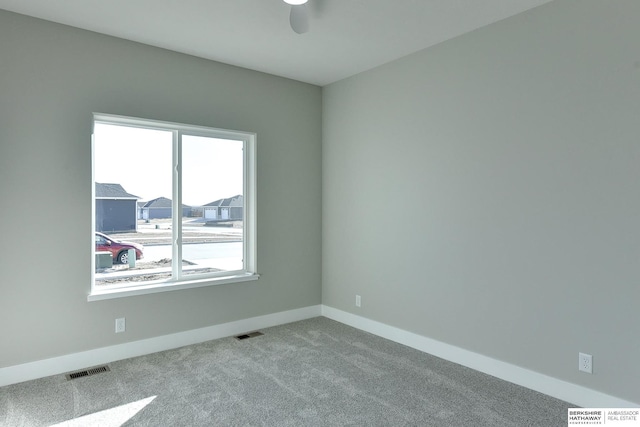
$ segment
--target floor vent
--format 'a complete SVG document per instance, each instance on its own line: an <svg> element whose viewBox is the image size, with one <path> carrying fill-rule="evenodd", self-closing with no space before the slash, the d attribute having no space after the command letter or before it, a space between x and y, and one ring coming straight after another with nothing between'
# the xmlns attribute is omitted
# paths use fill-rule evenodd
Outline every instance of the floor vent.
<svg viewBox="0 0 640 427"><path fill-rule="evenodd" d="M65 375L67 380L72 380L77 378L89 376L105 372L110 372L109 366L105 365L101 366L71 373Z"/></svg>
<svg viewBox="0 0 640 427"><path fill-rule="evenodd" d="M259 332L253 332L249 333L241 335L234 337L238 340L242 340L259 336L264 335L263 333Z"/></svg>

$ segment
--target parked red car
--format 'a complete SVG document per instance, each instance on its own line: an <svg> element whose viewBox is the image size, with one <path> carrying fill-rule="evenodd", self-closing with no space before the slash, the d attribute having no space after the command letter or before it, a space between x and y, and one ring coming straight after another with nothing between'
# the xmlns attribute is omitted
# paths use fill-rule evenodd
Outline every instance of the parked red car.
<svg viewBox="0 0 640 427"><path fill-rule="evenodd" d="M135 249L136 255L136 259L138 260L143 258L143 246L136 243L123 241L119 241L99 232L95 232L95 252L104 251L111 252L114 263L128 264L128 249Z"/></svg>

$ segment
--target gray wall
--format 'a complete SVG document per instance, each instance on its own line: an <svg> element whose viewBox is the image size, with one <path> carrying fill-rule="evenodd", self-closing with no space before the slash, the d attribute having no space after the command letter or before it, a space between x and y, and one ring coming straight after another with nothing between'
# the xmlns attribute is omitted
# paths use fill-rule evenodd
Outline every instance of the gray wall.
<svg viewBox="0 0 640 427"><path fill-rule="evenodd" d="M3 213L0 223L0 270L2 274L0 285L0 367L267 314L321 303L321 167L321 88L1 11L0 13L0 200L3 206L22 206L31 208ZM259 281L87 303L86 298L90 284L90 260L93 242L91 226L91 161L90 140L92 111L253 132L257 132L258 230L258 268L262 276ZM127 317L127 333L114 335L114 318ZM293 198L299 202L295 212L286 213L280 209ZM40 207L45 207L50 214L44 219Z"/></svg>
<svg viewBox="0 0 640 427"><path fill-rule="evenodd" d="M323 299L324 304L631 401L640 402L640 344L640 50L640 1L559 0L324 88L323 101ZM578 351L593 354L594 375L577 372ZM354 294L362 295L362 308L354 307Z"/></svg>

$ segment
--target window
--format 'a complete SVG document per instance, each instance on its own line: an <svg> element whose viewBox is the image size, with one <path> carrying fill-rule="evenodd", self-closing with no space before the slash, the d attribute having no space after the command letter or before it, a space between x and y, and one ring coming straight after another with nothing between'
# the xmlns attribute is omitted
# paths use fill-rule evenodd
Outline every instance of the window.
<svg viewBox="0 0 640 427"><path fill-rule="evenodd" d="M215 284L257 279L255 252L255 134L101 114L94 114L93 131L93 229L92 286L89 300L101 299Z"/></svg>

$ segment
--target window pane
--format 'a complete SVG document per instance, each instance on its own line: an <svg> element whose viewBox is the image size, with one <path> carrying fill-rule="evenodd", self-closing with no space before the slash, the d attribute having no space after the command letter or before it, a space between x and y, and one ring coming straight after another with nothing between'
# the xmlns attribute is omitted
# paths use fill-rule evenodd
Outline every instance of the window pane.
<svg viewBox="0 0 640 427"><path fill-rule="evenodd" d="M188 135L182 135L182 243L183 275L242 270L244 241L243 237L244 211L243 176L243 141Z"/></svg>
<svg viewBox="0 0 640 427"><path fill-rule="evenodd" d="M112 265L96 261L95 286L131 284L171 278L171 245L172 149L172 132L108 124L97 122L94 129L95 226L96 240L95 252L103 252L102 257L112 255ZM136 262L130 262L130 248L136 253Z"/></svg>

